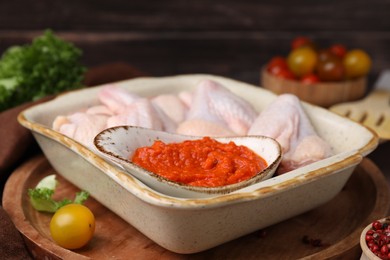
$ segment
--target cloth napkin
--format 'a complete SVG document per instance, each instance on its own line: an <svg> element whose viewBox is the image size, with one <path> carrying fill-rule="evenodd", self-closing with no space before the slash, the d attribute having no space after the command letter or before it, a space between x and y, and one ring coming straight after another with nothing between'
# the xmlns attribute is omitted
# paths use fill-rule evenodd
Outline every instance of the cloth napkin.
<svg viewBox="0 0 390 260"><path fill-rule="evenodd" d="M38 101L27 103L0 113L0 135L2 139L0 143L0 193L2 198L3 189L7 179L14 170L31 156L41 152L30 131L20 125L17 121L17 115L25 109L31 106L54 98L54 96L48 96ZM0 209L0 259L32 259L23 241L22 237L12 222L7 213L1 206ZM89 86L94 86L103 84L148 75L128 64L119 62L94 67L88 70L85 76L84 85Z"/></svg>

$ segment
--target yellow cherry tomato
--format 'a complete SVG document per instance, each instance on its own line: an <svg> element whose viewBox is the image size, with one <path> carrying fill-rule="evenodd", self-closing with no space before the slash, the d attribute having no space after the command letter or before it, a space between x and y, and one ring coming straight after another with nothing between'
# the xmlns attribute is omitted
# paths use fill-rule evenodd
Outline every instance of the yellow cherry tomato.
<svg viewBox="0 0 390 260"><path fill-rule="evenodd" d="M349 78L356 78L361 77L367 75L371 68L371 64L372 62L370 56L364 51L360 49L355 49L346 53L345 58L344 56L343 63L345 68L346 76Z"/></svg>
<svg viewBox="0 0 390 260"><path fill-rule="evenodd" d="M83 205L79 204L69 204L62 207L56 211L51 220L50 225L50 229L51 235L54 241L59 245L65 248L70 249L76 249L80 248L84 246L90 241L93 236L95 229L95 218L93 214L89 208Z"/></svg>
<svg viewBox="0 0 390 260"><path fill-rule="evenodd" d="M317 53L312 48L308 47L300 47L302 48L297 48L291 51L288 56L287 58L287 62L288 66L290 69L296 76L301 77L308 74L312 73L317 63Z"/></svg>

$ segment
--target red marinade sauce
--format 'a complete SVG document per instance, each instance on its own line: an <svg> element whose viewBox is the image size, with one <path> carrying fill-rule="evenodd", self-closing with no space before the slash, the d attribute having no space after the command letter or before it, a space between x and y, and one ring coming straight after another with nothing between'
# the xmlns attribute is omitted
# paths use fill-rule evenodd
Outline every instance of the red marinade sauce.
<svg viewBox="0 0 390 260"><path fill-rule="evenodd" d="M238 146L234 142L224 143L219 142L209 137L203 137L202 139L196 140L188 140L178 143L173 143L167 144L157 139L152 146L138 148L130 159L139 166L145 169L172 181L193 186L210 187L215 187L228 185L240 182L249 179L267 167L267 162L261 157L245 146Z"/></svg>

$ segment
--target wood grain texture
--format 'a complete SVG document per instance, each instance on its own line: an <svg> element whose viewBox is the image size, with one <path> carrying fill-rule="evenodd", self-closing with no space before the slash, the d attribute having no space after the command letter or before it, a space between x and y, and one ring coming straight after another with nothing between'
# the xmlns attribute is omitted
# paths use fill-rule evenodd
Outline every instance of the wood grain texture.
<svg viewBox="0 0 390 260"><path fill-rule="evenodd" d="M25 239L30 250L37 259L87 259L100 259L105 258L126 259L252 259L358 259L361 253L359 245L359 236L364 227L373 220L386 216L390 205L390 194L388 185L381 171L368 159L364 159L353 174L341 192L333 199L327 203L315 209L280 223L203 252L189 255L182 255L170 252L156 244L92 198L85 203L94 212L96 219L96 230L93 240L84 248L73 251L66 250L56 245L51 239L48 227L51 215L35 211L30 205L27 194L27 189L35 186L40 179L47 175L55 173L43 155L33 158L22 165L12 174L5 188L3 199L3 206ZM60 184L55 192L55 198L72 197L78 189L58 175ZM301 241L304 236L313 239L320 239L321 246L314 246Z"/></svg>
<svg viewBox="0 0 390 260"><path fill-rule="evenodd" d="M321 1L299 0L291 2L279 0L209 1L203 0L183 1L179 0L159 1L154 0L142 1L138 0L132 1L115 0L111 1L41 0L31 1L16 0L0 2L0 52L14 44L21 44L29 42L47 28L53 29L59 36L71 41L84 50L83 62L89 67L109 62L122 61L129 63L156 76L191 73L210 73L233 78L254 84L259 84L259 68L263 65L274 55L287 53L291 39L298 35L307 35L324 46L333 42L339 42L351 47L358 47L368 50L374 60L373 69L369 77L371 81L376 78L380 70L389 66L390 26L390 2L383 0L339 0Z"/></svg>

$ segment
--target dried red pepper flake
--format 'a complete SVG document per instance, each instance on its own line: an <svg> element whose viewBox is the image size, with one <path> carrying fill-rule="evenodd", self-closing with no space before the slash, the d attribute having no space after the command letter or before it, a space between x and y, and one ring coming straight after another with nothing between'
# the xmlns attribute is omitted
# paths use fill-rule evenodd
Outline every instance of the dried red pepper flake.
<svg viewBox="0 0 390 260"><path fill-rule="evenodd" d="M311 238L307 235L305 235L302 237L302 241L304 244L308 244L314 247L321 247L326 245L324 244L323 244L322 240L317 238Z"/></svg>

